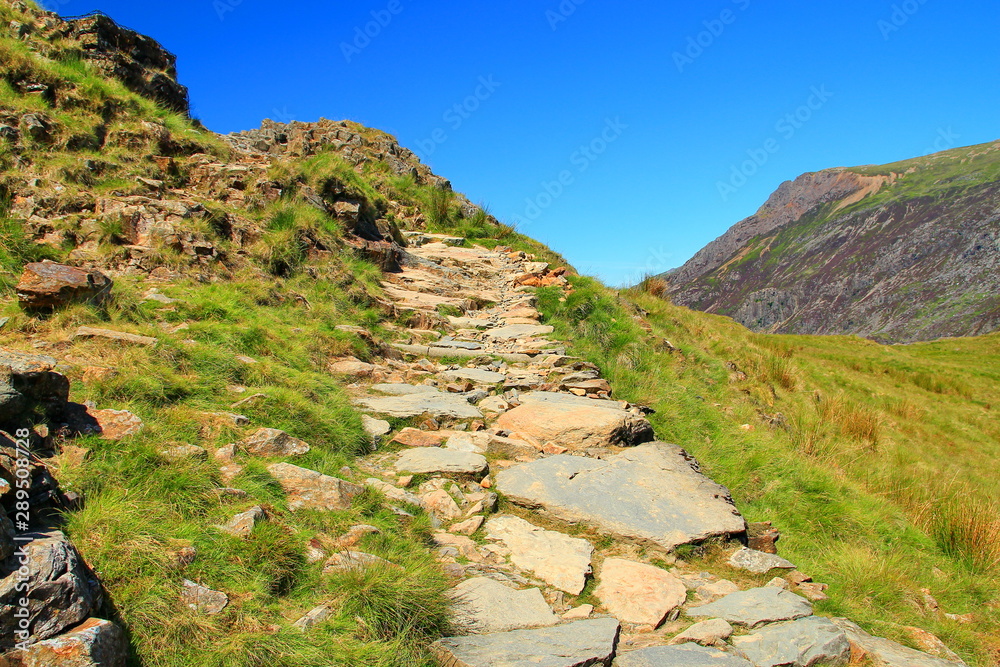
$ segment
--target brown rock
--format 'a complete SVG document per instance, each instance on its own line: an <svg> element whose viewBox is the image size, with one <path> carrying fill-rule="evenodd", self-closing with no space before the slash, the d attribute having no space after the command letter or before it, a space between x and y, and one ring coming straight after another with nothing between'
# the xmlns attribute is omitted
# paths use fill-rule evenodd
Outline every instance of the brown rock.
<svg viewBox="0 0 1000 667"><path fill-rule="evenodd" d="M749 548L760 552L772 554L777 554L776 542L780 539L780 531L772 526L771 522L748 523L748 544Z"/></svg>
<svg viewBox="0 0 1000 667"><path fill-rule="evenodd" d="M96 420L102 438L108 440L119 440L136 434L143 429L144 423L138 416L128 411L104 409L106 410L88 410L88 414Z"/></svg>
<svg viewBox="0 0 1000 667"><path fill-rule="evenodd" d="M281 485L288 495L288 507L294 511L303 508L327 511L337 511L349 508L352 499L363 491L363 487L307 469L284 463L278 463L268 466L268 471Z"/></svg>
<svg viewBox="0 0 1000 667"><path fill-rule="evenodd" d="M22 307L28 310L50 310L71 303L89 302L98 303L109 297L113 283L110 278L96 270L87 270L49 262L27 264L16 288L17 295Z"/></svg>
<svg viewBox="0 0 1000 667"><path fill-rule="evenodd" d="M242 449L253 455L268 457L299 456L309 452L311 447L305 442L292 436L281 430L269 428L261 428L240 443Z"/></svg>
<svg viewBox="0 0 1000 667"><path fill-rule="evenodd" d="M392 442L408 447L439 447L445 442L445 437L436 433L424 431L412 428L405 428L393 438Z"/></svg>
<svg viewBox="0 0 1000 667"><path fill-rule="evenodd" d="M123 632L119 627L110 621L95 618L91 618L63 634L37 643L22 651L18 651L8 657L12 664L25 667L124 667L128 656L128 645Z"/></svg>
<svg viewBox="0 0 1000 667"><path fill-rule="evenodd" d="M614 558L604 560L595 594L614 617L623 622L657 627L665 621L668 615L686 602L686 588L679 578L655 566Z"/></svg>

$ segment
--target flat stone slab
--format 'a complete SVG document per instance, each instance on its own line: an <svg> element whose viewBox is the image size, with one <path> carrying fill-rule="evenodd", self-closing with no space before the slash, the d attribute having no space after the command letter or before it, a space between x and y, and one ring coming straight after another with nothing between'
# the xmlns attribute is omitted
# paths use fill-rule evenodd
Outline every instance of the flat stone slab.
<svg viewBox="0 0 1000 667"><path fill-rule="evenodd" d="M741 534L746 530L745 521L736 509L726 488L711 481L700 473L696 464L685 451L676 445L654 443L640 446L604 460L565 455L554 456L508 469L496 475L497 489L513 502L522 506L541 509L547 515L567 522L588 524L612 537L669 550L681 545L700 542L713 537Z"/></svg>
<svg viewBox="0 0 1000 667"><path fill-rule="evenodd" d="M564 405L591 407L600 407L608 409L627 410L628 402L603 399L588 398L560 392L549 392L535 391L520 394L519 400L521 404L546 403L554 403Z"/></svg>
<svg viewBox="0 0 1000 667"><path fill-rule="evenodd" d="M430 393L432 394L440 391L434 387L423 385L413 385L401 383L395 384L377 384L372 386L371 390L375 392L392 396L403 396L425 394Z"/></svg>
<svg viewBox="0 0 1000 667"><path fill-rule="evenodd" d="M620 627L615 619L603 618L580 621L543 629L523 630L479 636L445 638L431 645L430 651L443 667L595 667L609 664L615 653Z"/></svg>
<svg viewBox="0 0 1000 667"><path fill-rule="evenodd" d="M541 580L572 595L578 595L585 587L587 575L591 573L591 559L594 548L587 540L576 538L557 532L542 529L518 517L510 516L496 516L486 523L486 532L488 539L500 541L511 551L511 562L521 570L534 573Z"/></svg>
<svg viewBox="0 0 1000 667"><path fill-rule="evenodd" d="M744 547L732 555L728 562L732 567L758 574L764 574L773 569L786 569L793 570L797 567L789 561L776 555L762 552Z"/></svg>
<svg viewBox="0 0 1000 667"><path fill-rule="evenodd" d="M462 396L443 392L431 387L413 387L416 391L404 390L400 387L410 385L378 385L372 389L379 387L393 387L392 391L400 393L385 397L366 397L357 399L355 403L364 407L373 412L400 418L416 417L425 414L430 414L437 417L445 417L459 419L469 419L482 418L482 413Z"/></svg>
<svg viewBox="0 0 1000 667"><path fill-rule="evenodd" d="M819 664L829 667L847 666L851 656L851 648L846 633L829 619L812 616L795 621L768 626L752 634L733 638L733 646L758 667L810 667Z"/></svg>
<svg viewBox="0 0 1000 667"><path fill-rule="evenodd" d="M469 341L443 340L430 343L430 347L467 350L481 350L483 347L481 343Z"/></svg>
<svg viewBox="0 0 1000 667"><path fill-rule="evenodd" d="M794 593L775 587L762 587L730 594L714 602L687 609L687 615L694 618L720 618L734 624L753 628L763 624L796 619L812 616L812 606L808 601Z"/></svg>
<svg viewBox="0 0 1000 667"><path fill-rule="evenodd" d="M439 378L445 381L467 380L475 383L484 384L496 384L505 381L507 376L503 374L479 369L472 369L464 368L445 372L439 374Z"/></svg>
<svg viewBox="0 0 1000 667"><path fill-rule="evenodd" d="M689 643L676 646L664 646L642 649L620 655L613 663L614 667L753 667L752 663L741 657L716 648L704 647L694 643Z"/></svg>
<svg viewBox="0 0 1000 667"><path fill-rule="evenodd" d="M510 340L548 335L554 332L553 326L531 324L515 324L501 327L486 331L484 335L489 338L497 340Z"/></svg>
<svg viewBox="0 0 1000 667"><path fill-rule="evenodd" d="M601 405L600 401L583 398L587 403L548 400L524 402L518 407L503 414L495 423L499 428L528 435L543 443L552 442L572 450L619 445L628 446L650 441L654 438L652 427L646 419L610 405Z"/></svg>
<svg viewBox="0 0 1000 667"><path fill-rule="evenodd" d="M483 477L488 471L488 463L485 457L475 453L430 447L407 450L401 454L395 465L396 471L417 474L433 474Z"/></svg>
<svg viewBox="0 0 1000 667"><path fill-rule="evenodd" d="M617 558L608 558L602 564L599 580L595 593L608 611L619 620L626 623L659 627L670 613L686 602L687 590L682 581L669 572L651 565Z"/></svg>
<svg viewBox="0 0 1000 667"><path fill-rule="evenodd" d="M855 623L843 618L836 618L831 621L843 630L855 653L867 657L871 662L880 667L954 667L965 663L957 663L924 653L887 639L872 636Z"/></svg>
<svg viewBox="0 0 1000 667"><path fill-rule="evenodd" d="M454 599L455 624L471 633L484 634L555 625L559 620L549 607L539 589L516 590L489 578L481 577L463 581L448 593Z"/></svg>

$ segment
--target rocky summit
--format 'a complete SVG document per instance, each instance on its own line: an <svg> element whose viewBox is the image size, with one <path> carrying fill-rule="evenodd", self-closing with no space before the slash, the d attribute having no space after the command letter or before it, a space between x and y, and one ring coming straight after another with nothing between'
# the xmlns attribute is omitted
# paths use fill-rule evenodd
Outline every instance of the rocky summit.
<svg viewBox="0 0 1000 667"><path fill-rule="evenodd" d="M101 14L67 20L28 3L0 0L0 632L0 665L46 667L189 666L606 667L843 665L852 660L893 667L980 664L994 645L990 569L988 502L964 514L913 491L909 507L892 490L925 488L904 475L925 469L924 449L994 427L991 386L957 387L945 403L966 417L964 430L933 439L914 430L935 407L877 393L878 415L819 388L771 342L634 290L614 291L576 273L561 257L474 205L390 135L349 121L263 122L260 128L221 137L193 121L172 53ZM756 236L780 234L823 210L864 224L912 219L885 200L876 213L864 208L909 179L872 172L821 175L775 202L748 227ZM959 271L972 290L987 290L993 277L972 251ZM733 269L721 250L699 260L707 272ZM979 220L981 187L967 189L969 220ZM886 481L877 475L890 459L910 463ZM953 308L953 325L990 326ZM908 280L906 252L885 268ZM962 468L938 476L957 490ZM674 275L675 285L706 274L688 270Z"/></svg>
<svg viewBox="0 0 1000 667"><path fill-rule="evenodd" d="M782 184L757 213L735 225L678 269L664 275L670 300L695 309L728 316L755 331L801 334L852 334L891 343L987 334L1000 328L1000 218L995 207L1000 187L1000 141L891 164L814 172Z"/></svg>

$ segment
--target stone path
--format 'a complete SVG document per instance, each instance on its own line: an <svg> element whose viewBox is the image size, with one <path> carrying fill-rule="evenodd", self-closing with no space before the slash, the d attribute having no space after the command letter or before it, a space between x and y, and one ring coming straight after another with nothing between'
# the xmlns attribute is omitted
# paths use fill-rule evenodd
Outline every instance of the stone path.
<svg viewBox="0 0 1000 667"><path fill-rule="evenodd" d="M366 364L350 358L332 361L329 371L346 378L376 449L360 462L366 486L382 493L401 516L420 509L430 514L437 558L456 584L450 592L458 636L437 641L430 650L443 667L664 667L670 665L846 665L852 650L894 664L951 664L868 635L848 622L815 617L807 595L819 600L823 589L775 554L747 549L748 526L726 489L706 477L682 447L657 441L645 409L613 398L613 388L594 365L567 355L552 326L543 324L530 286L553 285L570 290L563 273L520 252L461 247L461 238L414 234L402 273L385 275L384 292L407 327L384 324L398 338L387 358ZM288 494L290 508L334 511L348 506L364 486L278 461L267 468ZM768 586L746 590L710 574L694 572L675 555L676 548L712 539L730 543L732 570L784 576ZM325 573L400 566L360 548L373 526L355 526L332 546L316 547L313 562L323 561ZM263 429L230 448L273 459L295 458L310 450L308 444L280 431ZM239 531L267 518L263 511L238 515L220 530ZM237 474L239 467L217 452L224 474ZM306 631L318 621L308 615L296 626ZM318 608L309 613L323 617L329 610Z"/></svg>

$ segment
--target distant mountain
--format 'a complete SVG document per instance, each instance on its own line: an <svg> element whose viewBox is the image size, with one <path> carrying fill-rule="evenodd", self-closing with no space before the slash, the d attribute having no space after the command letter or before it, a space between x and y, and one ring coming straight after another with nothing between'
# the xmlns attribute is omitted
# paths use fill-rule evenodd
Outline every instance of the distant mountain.
<svg viewBox="0 0 1000 667"><path fill-rule="evenodd" d="M885 342L907 342L990 333L1000 327L1000 141L880 166L832 169L804 175L782 184L757 213L735 225L679 269L662 277L669 282L669 295L675 303L703 311L727 315L756 331L807 334L854 334Z"/></svg>

